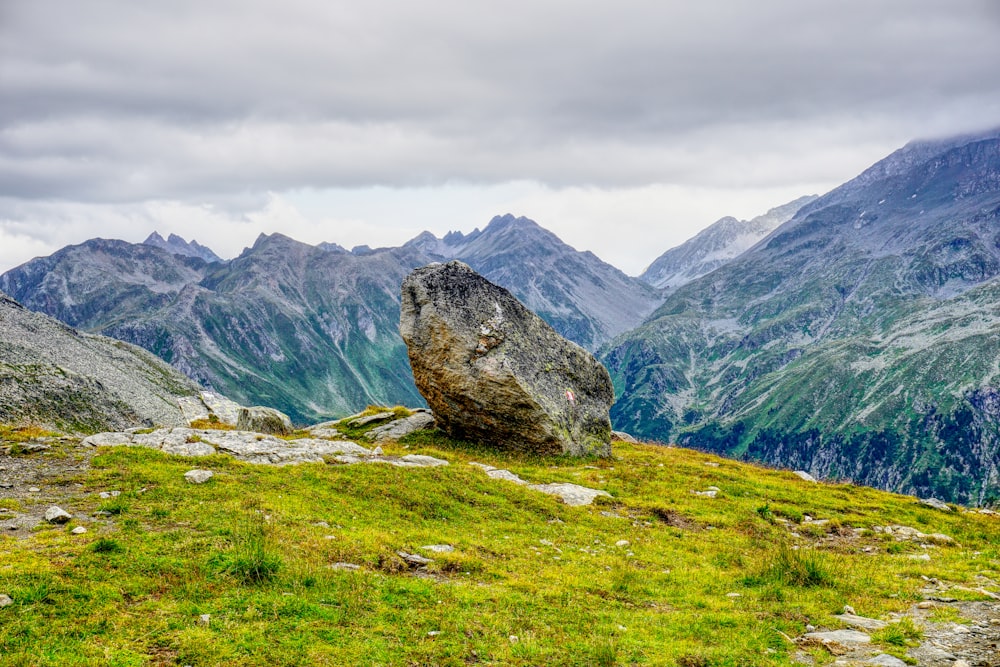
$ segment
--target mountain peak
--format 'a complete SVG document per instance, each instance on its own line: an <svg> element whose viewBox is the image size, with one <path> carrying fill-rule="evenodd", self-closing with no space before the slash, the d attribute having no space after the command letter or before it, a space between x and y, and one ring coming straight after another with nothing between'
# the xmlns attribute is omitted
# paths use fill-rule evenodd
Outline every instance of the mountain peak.
<svg viewBox="0 0 1000 667"><path fill-rule="evenodd" d="M199 258L207 262L222 262L221 258L209 248L200 244L195 240L188 242L178 235L171 233L165 241L157 231L153 231L141 244L156 247L176 255Z"/></svg>

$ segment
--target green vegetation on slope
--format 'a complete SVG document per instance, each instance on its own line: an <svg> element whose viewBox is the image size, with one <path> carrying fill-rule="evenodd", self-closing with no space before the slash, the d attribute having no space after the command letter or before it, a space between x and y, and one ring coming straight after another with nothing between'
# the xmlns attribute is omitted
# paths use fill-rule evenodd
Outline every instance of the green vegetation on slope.
<svg viewBox="0 0 1000 667"><path fill-rule="evenodd" d="M0 588L15 604L0 610L0 665L145 665L150 664L327 665L785 665L797 649L786 638L800 635L808 624L838 627L832 616L849 603L864 615L877 616L913 605L926 576L976 589L1000 569L1000 522L993 516L939 512L912 499L860 487L807 484L787 472L770 471L683 449L617 444L613 461L507 457L431 433L387 447L387 454L422 453L447 458L447 468L403 469L383 465L270 467L245 464L223 456L188 459L137 448L102 449L79 479L83 493L69 512L97 517L83 536L68 532L79 523L41 528L24 540L0 535ZM524 487L488 478L470 460L502 467L534 482L572 482L609 491L614 499L590 507L570 507ZM908 558L922 549L875 533L872 526L902 524L955 537L960 546L931 547L929 563ZM217 475L204 485L187 484L182 475L193 467L212 469ZM432 557L426 572L415 571L398 551ZM887 652L906 634L903 627L883 637ZM452 553L429 553L421 546L454 545ZM715 499L693 494L712 485L721 490ZM818 665L832 660L822 649L811 648ZM805 514L831 523L799 526ZM122 495L104 500L97 494L113 489ZM336 563L360 565L358 570L334 569Z"/></svg>

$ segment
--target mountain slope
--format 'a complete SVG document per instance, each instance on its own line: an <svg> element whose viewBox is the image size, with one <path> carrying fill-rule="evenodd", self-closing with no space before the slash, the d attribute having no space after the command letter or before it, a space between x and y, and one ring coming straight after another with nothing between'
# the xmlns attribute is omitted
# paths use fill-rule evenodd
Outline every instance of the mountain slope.
<svg viewBox="0 0 1000 667"><path fill-rule="evenodd" d="M454 231L440 240L427 231L409 242L406 246L419 248L437 261L460 259L491 281L506 288L564 336L593 351L612 338L636 326L663 301L659 292L605 263L590 252L578 252L532 220L508 215L495 217L483 231L477 230L467 235Z"/></svg>
<svg viewBox="0 0 1000 667"><path fill-rule="evenodd" d="M145 350L109 338L81 333L49 317L28 310L0 292L0 423L35 423L75 431L119 429L145 425L186 425L176 399L198 393L197 385Z"/></svg>
<svg viewBox="0 0 1000 667"><path fill-rule="evenodd" d="M787 221L805 205L818 198L814 195L799 198L784 205L770 209L767 213L750 220L741 220L728 216L717 221L683 244L669 250L652 262L639 278L645 282L660 289L675 289L722 266L750 248L779 226Z"/></svg>
<svg viewBox="0 0 1000 667"><path fill-rule="evenodd" d="M643 435L783 465L793 465L827 477L841 477L881 487L980 502L998 491L998 477L1000 316L996 308L1000 270L1000 140L996 133L906 146L846 184L806 206L753 249L714 272L678 289L643 326L616 341L604 357L621 398L612 411L616 426Z"/></svg>

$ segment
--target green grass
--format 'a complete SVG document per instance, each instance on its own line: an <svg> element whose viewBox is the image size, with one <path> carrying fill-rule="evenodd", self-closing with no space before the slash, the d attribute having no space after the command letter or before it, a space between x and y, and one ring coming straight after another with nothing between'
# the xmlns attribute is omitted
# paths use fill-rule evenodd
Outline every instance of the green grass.
<svg viewBox="0 0 1000 667"><path fill-rule="evenodd" d="M375 465L258 467L218 455L192 460L137 448L102 449L81 481L85 495L67 511L119 511L88 525L89 533L75 537L67 527L46 527L21 540L0 534L0 589L16 603L0 611L0 665L659 665L697 667L789 665L795 649L784 637L802 634L807 624L839 628L833 616L847 604L872 617L909 608L928 576L968 587L981 585L979 575L996 579L1000 560L1000 523L993 517L939 513L906 497L845 485L810 485L790 475L680 449L616 443L612 461L572 460L501 454L434 435L420 435L386 447L386 454L423 453L451 460L447 467L414 470ZM533 482L567 481L607 490L614 498L576 509L517 485L489 479L468 460L504 467ZM888 552L871 526L901 523L953 536L961 546L933 548L931 563ZM781 521L794 514L832 520L829 532L796 536ZM420 553L435 559L425 573L412 570L396 552ZM879 638L889 648L914 641L908 628L899 627ZM182 478L193 466L217 473L211 484L191 485ZM445 543L456 548L446 555L421 551L422 545ZM713 484L722 490L714 500L691 494ZM101 501L97 490L121 489L119 497ZM847 526L870 529L860 537L847 537ZM342 561L362 566L354 571L331 568Z"/></svg>

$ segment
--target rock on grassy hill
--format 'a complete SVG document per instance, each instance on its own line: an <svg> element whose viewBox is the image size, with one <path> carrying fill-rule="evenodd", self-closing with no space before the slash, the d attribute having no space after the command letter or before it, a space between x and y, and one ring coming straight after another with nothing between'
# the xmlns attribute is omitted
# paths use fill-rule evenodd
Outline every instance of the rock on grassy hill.
<svg viewBox="0 0 1000 667"><path fill-rule="evenodd" d="M32 312L0 292L0 423L28 423L84 432L158 424L171 425L186 424L177 402L178 397L197 394L197 385L161 360L142 349L110 338L81 333L47 316Z"/></svg>
<svg viewBox="0 0 1000 667"><path fill-rule="evenodd" d="M806 470L819 477L850 480L879 487L983 504L1000 495L1000 235L1000 131L906 146L849 182L809 204L750 251L674 292L645 324L615 342L602 356L612 375L619 400L611 414L616 427L649 438Z"/></svg>
<svg viewBox="0 0 1000 667"><path fill-rule="evenodd" d="M295 434L288 440L246 434L249 448L230 456L233 431L171 430L190 455L168 454L164 432L129 434L131 447L88 447L74 439L56 441L40 451L29 440L0 450L0 647L6 664L389 665L630 665L775 667L793 665L993 666L1000 634L1000 522L997 515L954 506L928 507L915 499L848 485L816 484L796 476L680 449L617 442L611 460L578 460L497 452L424 430L372 449L375 430L413 416L398 408L378 410ZM297 452L310 448L327 454L296 465L261 465L235 458L287 464L289 456L260 457L262 450ZM557 493L571 486L594 490L588 497Z"/></svg>

